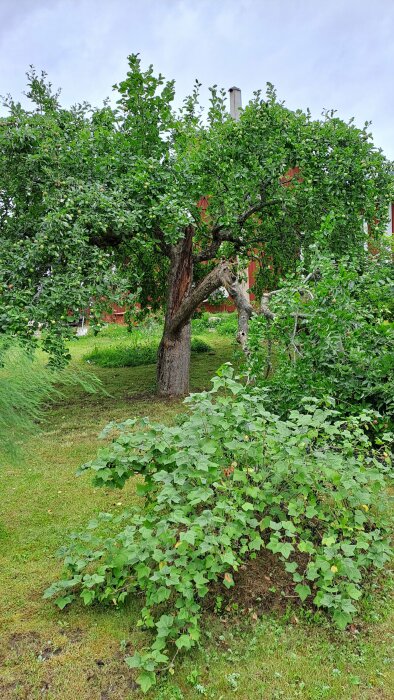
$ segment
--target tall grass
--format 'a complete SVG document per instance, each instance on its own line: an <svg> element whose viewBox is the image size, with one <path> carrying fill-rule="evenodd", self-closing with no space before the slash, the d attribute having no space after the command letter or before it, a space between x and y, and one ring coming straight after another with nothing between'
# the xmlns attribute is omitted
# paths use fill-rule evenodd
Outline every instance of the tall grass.
<svg viewBox="0 0 394 700"><path fill-rule="evenodd" d="M4 339L0 339L0 456L9 458L19 453L19 445L25 437L38 431L44 409L48 402L61 395L61 385L72 384L80 384L89 392L95 391L100 384L99 380L92 375L73 370L55 370L47 368L43 362L32 356L15 343L10 344Z"/></svg>

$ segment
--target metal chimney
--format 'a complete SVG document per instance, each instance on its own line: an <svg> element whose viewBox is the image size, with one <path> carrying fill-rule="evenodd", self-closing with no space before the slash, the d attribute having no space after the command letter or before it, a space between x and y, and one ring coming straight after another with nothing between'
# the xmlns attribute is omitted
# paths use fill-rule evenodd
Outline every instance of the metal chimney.
<svg viewBox="0 0 394 700"><path fill-rule="evenodd" d="M230 114L234 120L238 121L240 117L240 111L242 107L242 101L241 92L240 88L234 86L229 89L230 99Z"/></svg>

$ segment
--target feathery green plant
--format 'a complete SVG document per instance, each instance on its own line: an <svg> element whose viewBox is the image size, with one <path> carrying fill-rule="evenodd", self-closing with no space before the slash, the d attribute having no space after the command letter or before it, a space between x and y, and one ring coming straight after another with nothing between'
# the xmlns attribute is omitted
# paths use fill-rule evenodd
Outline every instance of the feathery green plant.
<svg viewBox="0 0 394 700"><path fill-rule="evenodd" d="M47 367L21 347L8 339L2 338L0 342L0 458L15 456L19 452L21 440L28 435L33 434L39 429L39 423L43 417L43 410L46 403L61 394L60 386L67 384L80 384L87 391L94 392L100 384L99 380L93 375L83 374L74 370L56 370Z"/></svg>

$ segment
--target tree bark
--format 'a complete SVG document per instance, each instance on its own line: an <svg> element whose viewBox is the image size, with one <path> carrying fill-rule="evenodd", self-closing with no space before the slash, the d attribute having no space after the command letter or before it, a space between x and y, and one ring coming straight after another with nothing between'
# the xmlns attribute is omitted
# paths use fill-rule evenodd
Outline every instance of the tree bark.
<svg viewBox="0 0 394 700"><path fill-rule="evenodd" d="M185 396L189 391L190 360L191 350L191 325L189 320L177 334L173 334L164 332L158 351L157 378L158 395L169 398Z"/></svg>
<svg viewBox="0 0 394 700"><path fill-rule="evenodd" d="M238 310L238 328L237 339L245 353L247 353L248 329L249 321L254 311L248 297L238 279L236 275L232 274L229 268L226 268L222 277L222 283L233 300Z"/></svg>
<svg viewBox="0 0 394 700"><path fill-rule="evenodd" d="M190 225L185 231L184 238L175 245L171 246L170 253L171 266L169 272L166 313L163 336L158 350L157 371L157 381L158 395L166 397L175 397L187 395L189 389L190 357L191 333L190 316L177 325L172 322L185 299L189 296L191 290L193 278L192 244L193 238L193 229Z"/></svg>
<svg viewBox="0 0 394 700"><path fill-rule="evenodd" d="M253 313L258 313L252 306L248 297L238 279L236 275L232 273L227 265L222 272L222 285L224 286L236 305L238 313L238 328L237 339L246 354L248 351L248 333L249 321ZM272 322L274 315L269 308L268 303L270 294L263 294L259 313L263 315Z"/></svg>
<svg viewBox="0 0 394 700"><path fill-rule="evenodd" d="M224 261L219 262L193 289L193 267L192 248L193 228L189 227L185 233L185 237L176 246L172 246L170 254L171 264L168 282L167 307L166 312L164 330L158 353L157 376L158 394L165 397L185 396L189 392L190 348L191 331L190 320L193 314L206 298L222 285L224 277L230 274L228 264Z"/></svg>
<svg viewBox="0 0 394 700"><path fill-rule="evenodd" d="M223 260L216 265L197 286L193 288L193 227L189 226L185 231L183 239L171 247L169 253L171 263L168 280L167 304L163 336L158 350L157 377L158 395L165 397L180 397L189 393L191 330L190 319L195 311L206 298L217 289L224 286L238 308L238 333L237 338L245 352L247 352L248 324L254 310L237 277L232 271L228 262ZM266 301L261 306L260 312L270 319L274 317Z"/></svg>

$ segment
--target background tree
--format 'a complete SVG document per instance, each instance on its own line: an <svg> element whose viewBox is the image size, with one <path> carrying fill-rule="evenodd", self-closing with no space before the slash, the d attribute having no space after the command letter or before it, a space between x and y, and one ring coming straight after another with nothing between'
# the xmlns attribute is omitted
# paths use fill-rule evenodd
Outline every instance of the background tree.
<svg viewBox="0 0 394 700"><path fill-rule="evenodd" d="M279 102L271 84L264 99L257 91L236 123L227 112L225 91L210 88L210 107L205 115L199 105L199 83L177 112L173 109L174 83L154 74L152 67L143 72L138 56L130 56L127 78L115 87L119 96L115 109L108 104L97 110L85 104L63 109L44 74L28 73L31 111L8 99L9 116L0 120L0 223L1 251L0 274L2 288L0 330L31 340L38 325L42 323L44 347L56 358L66 357L64 341L70 332L68 313L90 308L93 322L98 321L103 303L129 295L129 306L165 307L164 330L158 356L158 390L161 395L181 395L188 392L191 317L208 296L223 285L239 307L239 336L245 337L252 308L237 278L250 254L260 260L260 287L269 285L268 270L284 272L294 267L302 249L305 256L324 217L331 213L336 223L327 234L326 248L339 256L365 244L364 220L378 236L384 228L391 188L390 164L372 144L367 122L362 130L328 112L318 122L301 111L292 112ZM203 195L208 200L204 213L198 203Z"/></svg>

